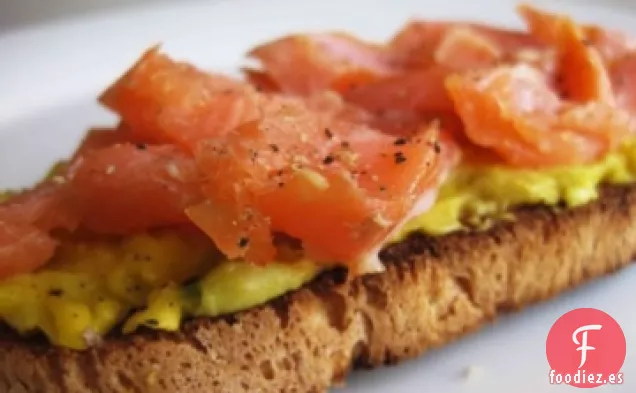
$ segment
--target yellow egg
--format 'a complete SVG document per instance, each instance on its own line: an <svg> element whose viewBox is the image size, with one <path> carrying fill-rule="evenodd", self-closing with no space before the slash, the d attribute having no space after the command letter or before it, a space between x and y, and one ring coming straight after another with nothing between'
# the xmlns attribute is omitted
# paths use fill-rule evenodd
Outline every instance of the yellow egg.
<svg viewBox="0 0 636 393"><path fill-rule="evenodd" d="M510 219L510 208L521 205L540 204L551 206L561 202L570 207L580 206L598 198L599 184L604 183L621 184L636 181L636 139L630 139L619 150L608 155L601 161L593 164L552 168L540 170L531 170L506 167L474 167L457 169L440 189L437 201L430 210L410 220L392 241L400 241L414 230L433 235L443 235L463 228L472 230L488 228L488 224L502 218Z"/></svg>

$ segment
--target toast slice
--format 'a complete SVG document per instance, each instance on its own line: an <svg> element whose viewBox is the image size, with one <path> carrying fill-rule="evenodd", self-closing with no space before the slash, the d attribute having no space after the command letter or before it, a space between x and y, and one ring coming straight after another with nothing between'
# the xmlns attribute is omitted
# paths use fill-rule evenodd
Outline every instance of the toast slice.
<svg viewBox="0 0 636 393"><path fill-rule="evenodd" d="M109 338L102 344L84 353L55 348L41 341L22 339L5 329L0 334L0 391L13 393L34 392L58 393L111 392L175 393L248 392L323 392L344 379L352 367L372 367L390 364L420 355L431 348L440 346L479 328L499 314L550 298L568 289L626 266L636 255L636 185L603 187L599 200L583 207L558 211L539 206L519 208L516 221L501 223L486 232L457 234L436 238L414 235L402 243L388 247L381 256L388 269L385 273L348 280L344 271L330 272L299 290L254 309L221 318L188 321L179 334L146 331L130 336Z"/></svg>

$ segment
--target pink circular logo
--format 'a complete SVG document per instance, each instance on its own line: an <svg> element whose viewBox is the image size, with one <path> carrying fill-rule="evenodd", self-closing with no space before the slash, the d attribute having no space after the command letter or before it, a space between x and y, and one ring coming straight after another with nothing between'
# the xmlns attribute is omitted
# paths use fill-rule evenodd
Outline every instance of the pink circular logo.
<svg viewBox="0 0 636 393"><path fill-rule="evenodd" d="M549 374L550 384L566 384L581 388L591 388L609 384L623 384L623 376L621 371L626 355L626 342L624 333L619 324L608 314L600 310L592 308L579 308L565 314L556 321L549 332L546 343L546 354L551 369Z"/></svg>

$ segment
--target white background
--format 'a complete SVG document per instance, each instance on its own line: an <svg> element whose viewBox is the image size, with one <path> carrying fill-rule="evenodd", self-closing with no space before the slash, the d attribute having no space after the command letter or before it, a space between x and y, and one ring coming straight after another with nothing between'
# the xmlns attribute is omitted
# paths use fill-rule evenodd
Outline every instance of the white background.
<svg viewBox="0 0 636 393"><path fill-rule="evenodd" d="M80 16L83 14L90 13L112 8L135 7L146 6L153 3L180 2L187 2L193 0L0 0L0 34L4 31L20 27L62 18ZM209 0L218 2L224 0Z"/></svg>
<svg viewBox="0 0 636 393"><path fill-rule="evenodd" d="M0 34L4 31L67 17L78 17L85 14L108 9L130 7L144 7L156 3L173 3L197 1L217 2L233 0L0 0ZM573 2L590 3L612 3L636 9L636 1L632 0L569 0ZM478 0L466 0L470 1L480 1Z"/></svg>

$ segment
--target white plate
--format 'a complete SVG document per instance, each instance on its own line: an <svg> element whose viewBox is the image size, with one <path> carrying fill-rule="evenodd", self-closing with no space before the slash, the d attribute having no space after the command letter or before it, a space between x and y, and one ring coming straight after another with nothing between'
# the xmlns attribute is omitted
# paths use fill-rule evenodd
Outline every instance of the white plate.
<svg viewBox="0 0 636 393"><path fill-rule="evenodd" d="M51 162L69 153L87 127L99 124L111 124L115 119L96 105L95 96L136 59L142 50L158 42L165 43L164 49L172 55L211 69L228 70L239 64L246 49L262 40L293 31L321 30L343 28L370 38L385 39L410 17L423 16L430 18L474 19L508 25L518 25L513 2L504 0L459 1L447 0L368 0L330 1L237 0L220 3L190 3L141 8L115 13L104 13L81 19L0 35L0 188L27 185L38 178ZM601 388L613 392L636 392L636 362L631 344L636 342L636 322L630 301L636 297L636 268L629 268L618 275L600 280L551 302L502 319L495 325L457 343L400 366L369 372L356 372L342 393L427 392L448 392L530 393L575 390L569 387L548 385L548 366L545 355L545 339L550 326L562 314L576 307L596 307L611 313L623 327L628 343L628 357L624 365L625 381L624 385ZM579 18L630 30L636 26L636 16L625 9L576 5L571 1L545 1L551 8L564 10ZM462 375L468 366L479 366L482 375L468 382Z"/></svg>

